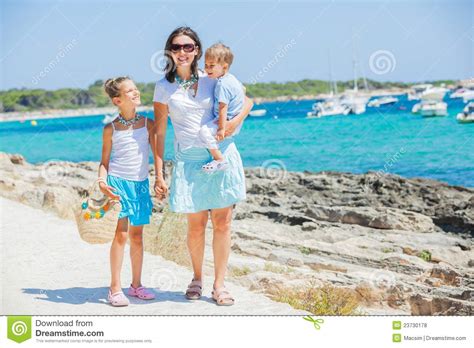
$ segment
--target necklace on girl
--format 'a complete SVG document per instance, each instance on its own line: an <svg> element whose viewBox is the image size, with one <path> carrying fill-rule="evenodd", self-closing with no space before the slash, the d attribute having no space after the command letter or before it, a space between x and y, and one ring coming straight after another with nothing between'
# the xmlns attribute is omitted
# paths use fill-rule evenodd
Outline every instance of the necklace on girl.
<svg viewBox="0 0 474 348"><path fill-rule="evenodd" d="M175 78L179 86L186 90L190 87L194 85L198 80L198 78L197 76L193 74L189 80L185 80L181 79L177 74Z"/></svg>
<svg viewBox="0 0 474 348"><path fill-rule="evenodd" d="M134 118L130 120L125 120L121 114L119 114L117 120L123 125L127 127L128 127L135 124L141 117L140 115L136 114Z"/></svg>

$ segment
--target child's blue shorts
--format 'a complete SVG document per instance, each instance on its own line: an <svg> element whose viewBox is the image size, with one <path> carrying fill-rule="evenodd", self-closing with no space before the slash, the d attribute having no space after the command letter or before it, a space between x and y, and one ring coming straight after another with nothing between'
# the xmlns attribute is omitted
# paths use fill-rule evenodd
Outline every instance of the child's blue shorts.
<svg viewBox="0 0 474 348"><path fill-rule="evenodd" d="M114 176L108 174L107 181L108 185L116 189L114 192L120 196L120 201L122 208L118 218L128 217L129 221L132 226L137 226L147 224L149 224L153 206L151 199L149 188L149 181L148 179L141 181L134 181L128 180Z"/></svg>

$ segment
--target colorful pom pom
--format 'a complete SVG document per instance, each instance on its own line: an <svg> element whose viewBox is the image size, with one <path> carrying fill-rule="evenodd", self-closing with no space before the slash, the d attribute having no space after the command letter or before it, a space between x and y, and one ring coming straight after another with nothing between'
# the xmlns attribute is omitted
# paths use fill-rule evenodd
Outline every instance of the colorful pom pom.
<svg viewBox="0 0 474 348"><path fill-rule="evenodd" d="M83 202L82 205L82 209L86 209L88 206L87 202Z"/></svg>

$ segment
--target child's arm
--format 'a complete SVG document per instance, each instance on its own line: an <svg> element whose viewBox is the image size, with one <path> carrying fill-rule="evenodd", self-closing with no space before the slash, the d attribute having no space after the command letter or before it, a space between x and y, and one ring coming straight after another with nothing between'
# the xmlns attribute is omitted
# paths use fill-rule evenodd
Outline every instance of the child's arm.
<svg viewBox="0 0 474 348"><path fill-rule="evenodd" d="M226 122L225 137L231 136L235 131L239 125L243 122L250 112L254 104L252 100L246 96L245 95L244 104L240 113L232 119Z"/></svg>
<svg viewBox="0 0 474 348"><path fill-rule="evenodd" d="M154 189L156 194L158 198L162 199L166 196L168 189L164 177L164 151L166 131L167 126L168 110L168 106L165 104L157 102L154 102L155 132L155 149L156 153L155 168L155 184Z"/></svg>
<svg viewBox="0 0 474 348"><path fill-rule="evenodd" d="M153 120L149 119L147 121L147 126L149 137L149 142L152 152L153 156L153 160L155 173L159 172L158 171L158 165L157 163L158 161L156 149L156 132L155 123Z"/></svg>
<svg viewBox="0 0 474 348"><path fill-rule="evenodd" d="M227 103L219 102L219 109L218 124L218 128L216 134L216 139L219 141L223 140L225 136L225 132L227 120L227 115L228 107Z"/></svg>
<svg viewBox="0 0 474 348"><path fill-rule="evenodd" d="M103 134L102 156L101 161L99 168L98 179L100 189L102 193L112 199L120 199L120 197L112 192L116 190L112 187L107 185L106 181L109 165L112 146L112 126L113 125L109 124L104 127Z"/></svg>

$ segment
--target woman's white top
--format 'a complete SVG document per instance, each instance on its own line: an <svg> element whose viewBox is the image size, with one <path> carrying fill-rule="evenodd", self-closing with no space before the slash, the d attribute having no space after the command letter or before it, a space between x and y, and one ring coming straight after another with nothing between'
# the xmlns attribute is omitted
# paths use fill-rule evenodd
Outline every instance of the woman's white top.
<svg viewBox="0 0 474 348"><path fill-rule="evenodd" d="M148 178L149 170L149 136L147 126L147 118L145 118L145 126L137 129L121 130L117 130L112 122L113 131L112 138L112 146L111 157L109 165L108 175L112 175L124 179L134 181L142 181Z"/></svg>
<svg viewBox="0 0 474 348"><path fill-rule="evenodd" d="M216 80L210 78L200 72L199 76L198 87L195 97L193 88L185 89L179 86L176 82L171 83L164 78L160 80L156 83L154 94L154 102L157 102L168 105L169 115L173 126L175 137L175 151L180 150L184 150L193 147L206 147L206 145L200 141L199 133L201 126L210 121L213 117L213 103Z"/></svg>

